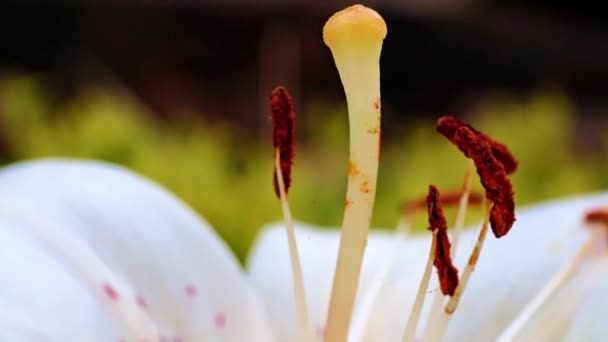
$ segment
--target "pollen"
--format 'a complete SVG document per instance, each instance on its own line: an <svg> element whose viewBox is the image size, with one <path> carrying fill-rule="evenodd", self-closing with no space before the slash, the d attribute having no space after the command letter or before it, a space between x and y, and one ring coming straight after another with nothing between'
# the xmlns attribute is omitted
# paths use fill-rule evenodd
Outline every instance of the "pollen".
<svg viewBox="0 0 608 342"><path fill-rule="evenodd" d="M294 158L295 134L295 113L292 99L286 88L282 87L277 87L272 91L270 99L270 106L273 124L272 129L272 138L273 146L280 156L280 166L285 188L285 193L288 193L291 183L291 170ZM280 197L275 169L273 176L273 182L275 194Z"/></svg>
<svg viewBox="0 0 608 342"><path fill-rule="evenodd" d="M348 174L350 177L354 177L358 175L360 173L359 168L358 168L356 163L352 161L349 161L348 166Z"/></svg>
<svg viewBox="0 0 608 342"><path fill-rule="evenodd" d="M590 209L585 213L584 220L586 223L591 224L598 223L604 225L608 228L608 205L606 206L602 206Z"/></svg>
<svg viewBox="0 0 608 342"><path fill-rule="evenodd" d="M518 166L518 162L514 156L509 150L506 145L495 140L486 134L459 120L451 116L443 116L438 119L436 127L437 131L448 138L450 141L454 142L454 136L457 129L461 127L466 127L474 133L477 137L490 145L493 156L502 164L507 174L511 174L515 172Z"/></svg>
<svg viewBox="0 0 608 342"><path fill-rule="evenodd" d="M362 181L360 185L360 191L363 193L369 193L371 190L369 182L366 178L365 180Z"/></svg>
<svg viewBox="0 0 608 342"><path fill-rule="evenodd" d="M517 164L510 153L504 153L505 149L498 153L501 159L494 154L496 142L484 134L467 125L462 123L451 117L443 117L438 120L436 130L458 147L467 157L472 159L475 165L482 184L485 190L486 196L493 204L490 214L490 223L495 237L499 238L507 234L515 222L515 212L514 196L511 182L507 176L508 170L514 171ZM504 161L509 169L505 167Z"/></svg>
<svg viewBox="0 0 608 342"><path fill-rule="evenodd" d="M445 295L453 295L459 282L458 275L458 271L452 261L450 251L451 246L447 232L447 222L444 215L441 204L439 191L434 185L430 185L427 200L429 230L437 232L437 245L433 263L436 268L438 273L441 291Z"/></svg>

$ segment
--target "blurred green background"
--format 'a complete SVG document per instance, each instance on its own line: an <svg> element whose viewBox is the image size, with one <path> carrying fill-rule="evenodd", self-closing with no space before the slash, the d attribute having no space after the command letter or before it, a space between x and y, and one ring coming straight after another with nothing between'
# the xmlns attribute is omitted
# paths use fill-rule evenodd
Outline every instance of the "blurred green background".
<svg viewBox="0 0 608 342"><path fill-rule="evenodd" d="M272 150L269 135L244 141L226 120L206 121L197 116L181 113L168 122L152 119L144 105L127 93L112 87L84 86L68 101L57 103L50 88L42 80L31 75L13 74L0 78L0 120L5 162L48 156L65 156L103 160L124 165L164 185L190 204L205 217L242 259L262 224L281 219L280 207L271 188ZM536 91L524 98L488 95L468 117L473 124L509 145L520 161L520 168L513 178L518 205L522 205L552 197L608 188L608 139L592 154L576 153L575 120L570 99L555 88ZM344 105L318 102L305 104L298 116L298 141L290 201L295 218L325 226L338 226L341 220L346 180L347 144L347 117ZM467 163L460 152L434 131L433 118L422 117L399 127L383 145L374 222L375 227L395 227L399 217L399 203L424 195L429 183L433 183L446 190L460 188ZM425 227L423 216L415 221L420 230Z"/></svg>
<svg viewBox="0 0 608 342"><path fill-rule="evenodd" d="M267 98L275 85L287 85L295 99L297 114L297 147L290 201L295 219L329 227L340 225L345 194L348 141L347 119L342 89L332 59L320 36L323 23L334 11L350 4L340 0L316 1L297 0L107 1L3 2L0 7L0 162L7 163L47 156L89 158L121 164L165 186L200 212L243 261L261 226L281 219L280 207L272 188L272 152ZM502 0L414 1L376 0L365 2L383 14L389 30L382 53L382 153L373 226L393 229L398 222L401 202L424 196L431 182L443 190L460 189L468 162L461 154L434 130L434 119L443 114L454 114L509 145L521 163L513 178L518 206L571 194L608 189L608 93L608 23L600 12L584 4ZM415 219L416 230L426 228L424 216ZM469 221L479 219L479 213L472 209Z"/></svg>

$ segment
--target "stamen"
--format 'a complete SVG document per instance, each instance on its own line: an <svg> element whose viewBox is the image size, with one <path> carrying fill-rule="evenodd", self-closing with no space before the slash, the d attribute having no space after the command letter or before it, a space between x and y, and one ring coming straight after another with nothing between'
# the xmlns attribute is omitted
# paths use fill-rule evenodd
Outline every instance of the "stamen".
<svg viewBox="0 0 608 342"><path fill-rule="evenodd" d="M455 190L442 193L441 200L441 205L444 207L452 207L458 205L458 211L459 215L457 218L461 216L462 205L463 199L467 204L476 205L480 205L483 201L483 195L478 192L470 192L471 176L471 171L469 168L465 177L465 184L468 180L468 190L466 185L466 183L462 190ZM401 206L401 210L404 215L408 217L412 217L414 216L423 209L426 209L426 196L403 202ZM464 209L466 212L466 205Z"/></svg>
<svg viewBox="0 0 608 342"><path fill-rule="evenodd" d="M439 191L434 185L429 186L429 193L427 197L428 217L430 228L433 232L431 248L423 276L421 279L416 298L408 320L402 341L413 341L427 290L432 268L434 264L438 271L440 285L442 293L448 295L452 295L458 284L458 278L457 269L453 266L450 254L450 243L447 234L447 224L441 206Z"/></svg>
<svg viewBox="0 0 608 342"><path fill-rule="evenodd" d="M428 204L429 222L431 229L437 230L437 248L434 257L434 264L437 269L441 290L444 295L453 295L455 290L458 285L458 271L453 265L450 252L450 244L447 232L447 223L439 200L440 196L438 189L431 185L429 189Z"/></svg>
<svg viewBox="0 0 608 342"><path fill-rule="evenodd" d="M597 207L587 211L585 214L585 218L584 218L586 223L591 224L597 223L602 224L607 227L608 227L608 206L600 206L602 207Z"/></svg>
<svg viewBox="0 0 608 342"><path fill-rule="evenodd" d="M489 224L488 220L492 205L489 202L487 207L488 211L485 218L476 243L469 257L468 262L463 272L461 280L452 297L448 302L445 308L445 312L448 314L452 314L456 309L472 273L475 268L485 241Z"/></svg>
<svg viewBox="0 0 608 342"><path fill-rule="evenodd" d="M443 116L438 119L436 127L437 131L455 143L454 140L454 135L457 129L461 127L466 127L477 135L482 140L488 143L491 147L492 153L497 160L502 164L507 174L511 174L515 172L518 166L517 160L509 150L506 145L496 141L489 136L467 124L451 116Z"/></svg>
<svg viewBox="0 0 608 342"><path fill-rule="evenodd" d="M458 146L463 153L474 161L482 184L486 191L486 196L493 204L490 215L490 221L495 237L500 238L508 233L515 221L513 192L511 183L507 176L504 165L493 155L492 147L488 141L465 125L457 128L452 135L445 135L448 139ZM452 132L444 130L442 125L449 121L440 119L438 123L437 129L440 133L445 134Z"/></svg>
<svg viewBox="0 0 608 342"><path fill-rule="evenodd" d="M488 203L485 218L483 223L475 246L469 257L468 262L464 269L458 286L455 291L454 295L450 298L445 308L443 313L437 314L430 316L429 322L425 330L424 341L428 341L433 342L442 340L447 330L448 323L459 303L461 296L464 291L477 262L487 234L489 223L490 203Z"/></svg>
<svg viewBox="0 0 608 342"><path fill-rule="evenodd" d="M420 281L415 300L408 319L402 339L403 342L415 341L415 337L416 329L418 325L421 313L429 283L437 247L437 231L436 229L432 231L432 238L429 253L424 272Z"/></svg>
<svg viewBox="0 0 608 342"><path fill-rule="evenodd" d="M287 198L287 192L289 185L286 181L290 182L291 178L290 174L293 161L295 114L290 96L285 88L279 87L272 92L271 99L271 110L273 121L273 144L275 148L274 157L275 165L273 181L275 190L280 200L286 230L291 263L294 289L296 314L296 328L298 341L312 341L313 338L308 317L307 305L302 272L292 216Z"/></svg>
<svg viewBox="0 0 608 342"><path fill-rule="evenodd" d="M361 5L354 5L336 13L327 22L323 30L324 41L331 51L343 85L348 107L350 132L350 158L346 199L349 205L345 207L340 243L329 307L326 331L326 341L347 341L348 333L370 224L375 196L380 144L380 73L379 62L383 39L386 35L386 24L380 15L373 10Z"/></svg>
<svg viewBox="0 0 608 342"><path fill-rule="evenodd" d="M465 173L462 195L459 200L459 205L453 231L453 244L451 252L452 257L454 257L460 242L460 238L465 222L467 209L469 204L480 205L483 203L483 198L480 194L471 192L473 167L474 165L472 161Z"/></svg>
<svg viewBox="0 0 608 342"><path fill-rule="evenodd" d="M463 190L459 201L459 205L453 231L453 235L451 253L453 259L458 248L462 231L464 229L464 225L467 209L469 203L477 205L483 203L483 195L471 192L473 161L466 170L464 179ZM429 317L439 317L443 314L441 312L444 306L445 298L442 293L436 291L431 307ZM427 324L430 326L432 321L430 319Z"/></svg>
<svg viewBox="0 0 608 342"><path fill-rule="evenodd" d="M452 314L456 309L480 255L490 223L495 237L499 238L507 234L515 222L513 191L511 183L506 175L515 171L517 167L517 161L504 144L498 143L485 134L449 116L443 116L437 122L436 130L457 146L468 158L472 159L483 186L486 191L486 198L488 199L487 212L475 245L464 270L458 286L446 305L443 314L438 314L441 299L436 296L431 312L431 319L439 317L431 329L429 322L425 332L425 341L437 341L442 339L447 329L447 325ZM464 197L456 224L459 228L463 225L466 201ZM465 180L465 187L470 187L470 181ZM456 245L460 239L459 235L456 240Z"/></svg>
<svg viewBox="0 0 608 342"><path fill-rule="evenodd" d="M291 183L291 169L293 164L295 139L295 113L292 99L285 87L277 87L272 91L270 100L272 120L273 124L272 131L272 135L273 147L278 150L280 157L280 168L275 169L273 177L273 182L275 193L279 199L280 197L277 181L277 170L281 171L285 186L285 193L288 193Z"/></svg>

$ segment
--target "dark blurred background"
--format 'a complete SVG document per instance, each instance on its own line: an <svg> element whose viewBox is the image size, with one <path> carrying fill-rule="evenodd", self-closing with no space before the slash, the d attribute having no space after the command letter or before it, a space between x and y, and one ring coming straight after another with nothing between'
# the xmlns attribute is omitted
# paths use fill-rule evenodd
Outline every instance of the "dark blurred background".
<svg viewBox="0 0 608 342"><path fill-rule="evenodd" d="M345 1L263 0L197 0L77 1L7 1L0 5L0 158L6 162L45 156L67 156L91 158L123 164L166 185L202 213L242 258L261 224L281 216L271 188L272 151L269 143L268 94L275 85L287 85L297 102L299 142L292 204L297 218L325 225L339 225L344 190L347 137L343 91L330 53L321 40L322 25L332 13L353 3ZM515 180L518 199L522 204L561 195L602 189L608 186L607 141L608 24L605 13L592 5L570 2L451 0L364 1L383 15L389 28L382 55L383 156L375 223L385 227L397 222L399 201L422 194L429 181L445 187L459 187L466 163L451 146L433 134L433 119L448 112L469 120L512 146L523 164Z"/></svg>

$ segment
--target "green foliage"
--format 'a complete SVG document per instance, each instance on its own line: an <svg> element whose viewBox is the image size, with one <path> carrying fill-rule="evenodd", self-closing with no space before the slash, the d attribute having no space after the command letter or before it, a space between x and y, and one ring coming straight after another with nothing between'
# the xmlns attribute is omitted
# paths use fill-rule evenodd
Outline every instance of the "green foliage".
<svg viewBox="0 0 608 342"><path fill-rule="evenodd" d="M245 137L234 133L228 123L209 123L191 116L167 123L158 121L137 101L128 95L109 88L86 87L65 103L54 103L52 91L37 79L27 76L14 76L0 79L0 133L8 143L5 154L11 161L48 156L63 156L103 160L121 164L166 186L203 215L243 260L262 224L280 219L280 207L271 187L272 151L268 137ZM557 91L533 94L527 99L497 98L486 101L469 119L476 126L508 144L522 163L514 178L517 202L523 204L572 193L597 190L608 185L606 164L598 157L580 158L574 153L573 112L568 99ZM346 181L347 145L347 123L344 109L319 102L308 104L298 121L298 143L290 201L296 219L326 226L338 226L341 221ZM455 148L433 131L433 121L419 120L401 128L396 136L384 136L374 226L395 227L399 216L399 205L403 200L424 196L430 183L445 189L459 189L468 162ZM425 228L424 215L415 220L417 228ZM479 211L473 210L471 219L479 219Z"/></svg>

